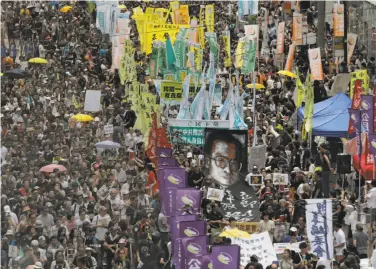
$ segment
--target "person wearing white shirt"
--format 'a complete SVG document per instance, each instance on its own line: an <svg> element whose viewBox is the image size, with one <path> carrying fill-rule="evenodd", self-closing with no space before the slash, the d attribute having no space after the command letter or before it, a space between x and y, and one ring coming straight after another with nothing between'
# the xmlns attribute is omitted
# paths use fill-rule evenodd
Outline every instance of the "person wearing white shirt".
<svg viewBox="0 0 376 269"><path fill-rule="evenodd" d="M370 263L374 269L376 269L376 247L373 251L372 256L370 260Z"/></svg>
<svg viewBox="0 0 376 269"><path fill-rule="evenodd" d="M346 237L342 229L342 225L338 223L335 223L334 228L335 231L334 234L335 243L333 244L335 257L336 261L340 262L343 260L344 256L343 251L346 247Z"/></svg>
<svg viewBox="0 0 376 269"><path fill-rule="evenodd" d="M138 143L142 142L143 138L139 129L135 129L134 133L133 134L133 139L135 144L137 145Z"/></svg>
<svg viewBox="0 0 376 269"><path fill-rule="evenodd" d="M11 229L15 231L18 225L19 224L17 215L15 213L11 212L10 208L7 204L3 209L4 209L5 216L9 216L12 222L11 227L12 225Z"/></svg>
<svg viewBox="0 0 376 269"><path fill-rule="evenodd" d="M115 170L114 168L113 173L115 177L119 184L123 185L126 181L126 173L122 168L120 163L116 163L115 166Z"/></svg>
<svg viewBox="0 0 376 269"><path fill-rule="evenodd" d="M100 240L104 240L105 236L105 235L108 231L108 226L111 220L111 217L105 212L107 211L106 207L102 206L99 209L99 214L95 216L94 217L92 221L92 227L95 228L96 228L96 237Z"/></svg>

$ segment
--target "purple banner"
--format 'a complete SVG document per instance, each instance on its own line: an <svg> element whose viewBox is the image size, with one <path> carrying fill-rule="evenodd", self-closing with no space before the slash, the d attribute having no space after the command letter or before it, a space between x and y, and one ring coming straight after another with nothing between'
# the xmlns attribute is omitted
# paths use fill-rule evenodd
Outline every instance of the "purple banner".
<svg viewBox="0 0 376 269"><path fill-rule="evenodd" d="M170 157L170 158L174 156L172 156L173 151L172 149L166 148L157 148L156 151L157 153L157 157L163 158Z"/></svg>
<svg viewBox="0 0 376 269"><path fill-rule="evenodd" d="M170 193L169 189L172 188L176 189L179 188L183 188L187 186L187 179L188 175L184 168L174 167L163 167L158 170L158 180L160 188L162 211L167 216L171 216L175 215L175 199L173 193Z"/></svg>
<svg viewBox="0 0 376 269"><path fill-rule="evenodd" d="M165 157L167 158L158 158L158 167L167 166L173 167L177 167L177 163L175 159L170 157Z"/></svg>
<svg viewBox="0 0 376 269"><path fill-rule="evenodd" d="M190 214L199 214L200 210L201 198L201 191L197 189L191 188L184 188L182 189L178 189L176 193L176 214L179 215L183 215L187 214L187 210Z"/></svg>
<svg viewBox="0 0 376 269"><path fill-rule="evenodd" d="M230 269L237 269L239 268L240 260L240 247L237 245L223 245L221 246L212 246L212 255L211 253L212 260L212 264L213 268Z"/></svg>
<svg viewBox="0 0 376 269"><path fill-rule="evenodd" d="M373 155L375 160L376 160L376 134L373 134L369 133L368 136L370 148L370 154Z"/></svg>
<svg viewBox="0 0 376 269"><path fill-rule="evenodd" d="M359 153L362 152L361 145L361 137L360 139L361 133L361 111L357 109L348 109L349 113L350 120L355 129L357 140L358 147L358 151Z"/></svg>
<svg viewBox="0 0 376 269"><path fill-rule="evenodd" d="M183 262L184 266L184 268L187 268L187 265L191 265L197 258L197 256L207 255L208 251L207 247L209 242L209 240L208 236L196 236L198 237L185 238L181 239L182 255Z"/></svg>
<svg viewBox="0 0 376 269"><path fill-rule="evenodd" d="M361 95L361 123L363 127L365 132L370 133L372 133L374 129L373 108L373 103L374 99L373 95Z"/></svg>

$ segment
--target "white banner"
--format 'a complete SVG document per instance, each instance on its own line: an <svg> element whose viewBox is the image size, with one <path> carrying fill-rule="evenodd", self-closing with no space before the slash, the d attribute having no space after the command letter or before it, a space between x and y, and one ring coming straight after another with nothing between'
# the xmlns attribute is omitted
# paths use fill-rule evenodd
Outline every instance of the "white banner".
<svg viewBox="0 0 376 269"><path fill-rule="evenodd" d="M100 103L101 95L101 91L93 90L88 90L86 91L84 107L84 111L92 112L96 112L100 110Z"/></svg>
<svg viewBox="0 0 376 269"><path fill-rule="evenodd" d="M294 251L297 253L301 252L300 251L299 246L299 244L303 242L302 240L302 242L290 243L275 243L273 244L276 254L283 254L286 249Z"/></svg>
<svg viewBox="0 0 376 269"><path fill-rule="evenodd" d="M113 134L114 130L113 124L107 124L109 125L104 125L104 131L105 135L109 134Z"/></svg>
<svg viewBox="0 0 376 269"><path fill-rule="evenodd" d="M328 199L307 199L306 212L307 230L308 238L311 244L311 250L317 257L321 258L332 259L333 257L333 245L332 208L332 201Z"/></svg>
<svg viewBox="0 0 376 269"><path fill-rule="evenodd" d="M255 165L259 168L257 169L265 168L266 158L266 152L267 146L265 145L260 145L262 146L258 146L252 147L250 148L249 161L249 171L251 171Z"/></svg>
<svg viewBox="0 0 376 269"><path fill-rule="evenodd" d="M271 240L268 232L264 232L259 234L252 234L251 239L242 239L238 238L232 239L232 244L236 244L240 246L241 251L241 255L240 264L245 267L249 262L252 255L256 255L259 259L259 261L263 266L265 268L271 264L278 260Z"/></svg>
<svg viewBox="0 0 376 269"><path fill-rule="evenodd" d="M227 120L191 120L173 119L169 119L169 126L188 127L197 127L208 128L212 128L229 129L231 123Z"/></svg>

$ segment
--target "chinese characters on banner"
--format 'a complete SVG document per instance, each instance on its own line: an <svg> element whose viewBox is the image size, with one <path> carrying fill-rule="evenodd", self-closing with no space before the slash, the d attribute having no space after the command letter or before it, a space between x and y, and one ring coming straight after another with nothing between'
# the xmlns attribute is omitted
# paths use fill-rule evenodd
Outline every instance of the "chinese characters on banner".
<svg viewBox="0 0 376 269"><path fill-rule="evenodd" d="M370 80L368 75L367 70L357 70L359 71L351 72L350 89L350 98L353 98L355 83L358 80L362 81L361 82L362 93L364 94L368 94L369 84L369 80Z"/></svg>
<svg viewBox="0 0 376 269"><path fill-rule="evenodd" d="M333 28L334 36L337 37L343 37L344 35L344 4L333 4Z"/></svg>
<svg viewBox="0 0 376 269"><path fill-rule="evenodd" d="M170 131L172 138L172 142L175 144L186 144L184 143L202 146L204 145L204 128L196 127L186 127L172 126L170 127Z"/></svg>
<svg viewBox="0 0 376 269"><path fill-rule="evenodd" d="M317 257L321 258L332 259L333 257L333 243L332 210L332 201L328 199L307 199L306 211L307 229L308 238L311 244L311 250Z"/></svg>
<svg viewBox="0 0 376 269"><path fill-rule="evenodd" d="M161 98L164 99L169 100L173 100L180 101L182 98L182 83L180 82L162 81L161 86Z"/></svg>
<svg viewBox="0 0 376 269"><path fill-rule="evenodd" d="M308 50L310 67L311 71L312 79L312 81L319 80L323 80L324 78L321 59L320 48L317 48Z"/></svg>
<svg viewBox="0 0 376 269"><path fill-rule="evenodd" d="M207 29L207 32L212 33L214 32L214 5L206 5L205 10L205 21Z"/></svg>
<svg viewBox="0 0 376 269"><path fill-rule="evenodd" d="M285 26L285 22L281 22L278 24L277 37L277 53L281 54L284 53L284 38L285 38L284 34Z"/></svg>
<svg viewBox="0 0 376 269"><path fill-rule="evenodd" d="M276 254L275 250L269 236L268 232L264 232L259 234L252 234L251 239L242 239L238 238L232 239L232 243L239 245L241 249L240 254L241 254L240 263L242 266L246 266L249 262L252 255L256 255L259 259L259 263L263 265L264 269L275 261L278 260Z"/></svg>

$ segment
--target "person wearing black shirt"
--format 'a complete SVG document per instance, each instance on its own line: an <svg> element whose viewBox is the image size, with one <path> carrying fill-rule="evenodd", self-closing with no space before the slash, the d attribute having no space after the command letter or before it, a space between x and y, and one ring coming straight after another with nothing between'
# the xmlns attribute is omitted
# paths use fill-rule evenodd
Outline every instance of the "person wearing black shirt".
<svg viewBox="0 0 376 269"><path fill-rule="evenodd" d="M200 170L200 169L197 164L194 164L192 165L193 169L188 174L188 185L191 187L200 188L202 184L202 181L204 177L204 175Z"/></svg>
<svg viewBox="0 0 376 269"><path fill-rule="evenodd" d="M114 258L118 242L119 242L120 238L120 237L117 233L117 226L113 226L110 228L110 232L107 233L105 237L104 247L105 247L107 254L107 268L111 268L111 265L112 261Z"/></svg>
<svg viewBox="0 0 376 269"><path fill-rule="evenodd" d="M299 244L299 246L300 252L295 254L294 259L293 257L294 268L299 268L307 266L309 267L313 260L313 255L308 253L308 246L306 242L303 242Z"/></svg>
<svg viewBox="0 0 376 269"><path fill-rule="evenodd" d="M331 166L331 163L329 157L328 148L326 144L321 144L319 148L321 161L322 173L322 182L321 184L324 196L322 197L325 198L329 198L329 190L330 186L329 181L329 177L331 172L334 172L334 170Z"/></svg>
<svg viewBox="0 0 376 269"><path fill-rule="evenodd" d="M212 242L214 242L215 236L216 233L220 232L220 223L221 223L223 219L223 215L222 214L219 210L219 207L217 203L213 203L215 204L212 204L212 209L210 213L208 213L207 217L211 232L211 238Z"/></svg>

